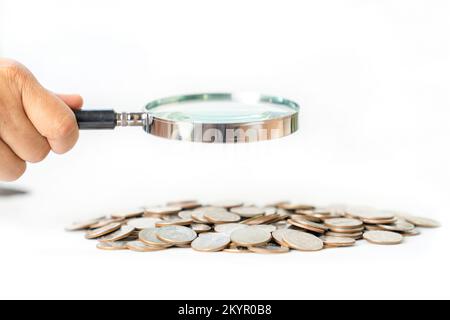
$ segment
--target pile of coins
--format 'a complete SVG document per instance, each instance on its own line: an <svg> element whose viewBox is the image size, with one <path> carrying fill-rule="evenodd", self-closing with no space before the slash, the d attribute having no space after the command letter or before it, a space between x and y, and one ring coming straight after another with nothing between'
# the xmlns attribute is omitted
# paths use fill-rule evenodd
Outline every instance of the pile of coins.
<svg viewBox="0 0 450 320"><path fill-rule="evenodd" d="M123 212L82 222L77 222L67 227L66 231L86 231L85 238L98 240L97 248L104 250L130 250L140 252L149 252L163 250L175 247L192 249L203 252L261 253L265 254L286 253L291 250L306 251L317 251L327 248L353 247L359 240L365 240L370 243L381 245L393 245L402 243L405 237L420 235L418 227L437 228L441 224L431 219L418 217L390 211L342 206L317 207L310 205L281 202L261 207L245 204L241 202L230 201L203 205L196 201L169 202L166 206L150 207L128 212Z"/></svg>

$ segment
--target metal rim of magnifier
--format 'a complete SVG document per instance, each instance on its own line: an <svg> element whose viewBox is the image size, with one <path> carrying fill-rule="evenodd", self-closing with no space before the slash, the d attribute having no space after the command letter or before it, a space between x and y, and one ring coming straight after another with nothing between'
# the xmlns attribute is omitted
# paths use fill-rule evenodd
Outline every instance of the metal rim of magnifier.
<svg viewBox="0 0 450 320"><path fill-rule="evenodd" d="M197 142L216 143L233 143L250 142L270 140L287 136L297 131L299 127L298 122L300 107L296 102L278 96L260 95L254 95L230 93L204 93L200 94L195 94L174 96L156 100L151 102L145 106L145 111L149 116L148 125L144 126L146 131L153 135L169 139ZM181 121L173 121L152 116L152 111L154 108L176 103L197 102L206 102L204 101L255 103L265 103L287 107L292 110L292 114L277 118L255 122L233 123L219 124L221 123L196 123Z"/></svg>

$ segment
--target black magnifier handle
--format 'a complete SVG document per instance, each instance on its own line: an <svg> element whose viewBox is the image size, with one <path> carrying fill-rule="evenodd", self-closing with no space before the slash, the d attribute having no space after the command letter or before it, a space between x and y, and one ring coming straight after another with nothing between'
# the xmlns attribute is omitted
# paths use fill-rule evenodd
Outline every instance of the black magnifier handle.
<svg viewBox="0 0 450 320"><path fill-rule="evenodd" d="M80 130L100 130L115 129L117 125L116 114L115 110L98 110L80 111L76 110L78 111L74 111L77 121Z"/></svg>
<svg viewBox="0 0 450 320"><path fill-rule="evenodd" d="M78 125L80 130L110 130L114 129L119 126L119 127L138 126L146 128L149 124L150 118L147 113L118 113L113 110L78 110L74 111Z"/></svg>

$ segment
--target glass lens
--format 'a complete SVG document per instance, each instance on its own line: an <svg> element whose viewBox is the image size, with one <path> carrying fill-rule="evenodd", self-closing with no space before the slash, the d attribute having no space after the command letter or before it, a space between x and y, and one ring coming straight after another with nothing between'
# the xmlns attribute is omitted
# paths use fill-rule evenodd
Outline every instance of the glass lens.
<svg viewBox="0 0 450 320"><path fill-rule="evenodd" d="M197 101L184 101L165 104L158 106L147 107L147 111L153 116L164 120L197 123L221 124L256 122L265 121L289 116L297 112L289 106L265 102L225 101Z"/></svg>

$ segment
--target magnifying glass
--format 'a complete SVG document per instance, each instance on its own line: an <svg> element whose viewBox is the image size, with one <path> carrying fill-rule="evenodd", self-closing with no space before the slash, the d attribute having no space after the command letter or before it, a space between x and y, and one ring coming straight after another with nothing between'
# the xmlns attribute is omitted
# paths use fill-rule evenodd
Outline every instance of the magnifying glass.
<svg viewBox="0 0 450 320"><path fill-rule="evenodd" d="M234 143L270 140L290 135L298 130L299 105L295 102L281 97L256 94L208 93L168 97L153 101L146 105L143 112L133 113L118 113L113 110L98 110L74 111L80 130L113 129L120 127L142 127L148 134L169 139L197 142L216 143Z"/></svg>

